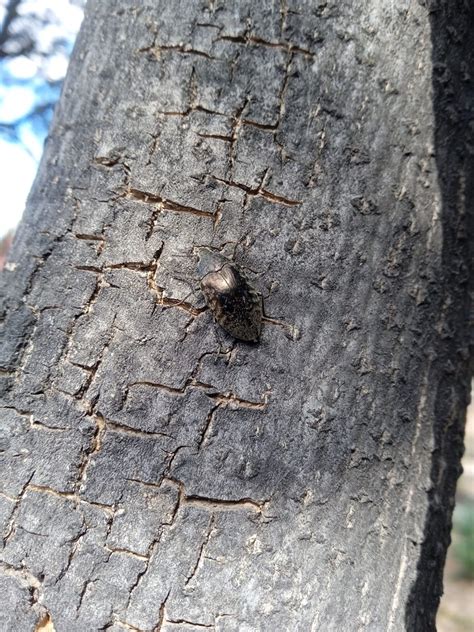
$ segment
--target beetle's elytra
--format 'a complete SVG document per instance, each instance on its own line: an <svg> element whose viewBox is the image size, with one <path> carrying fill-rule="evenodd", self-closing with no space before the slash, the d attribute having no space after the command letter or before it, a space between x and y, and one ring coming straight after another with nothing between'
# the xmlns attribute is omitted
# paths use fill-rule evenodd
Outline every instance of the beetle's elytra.
<svg viewBox="0 0 474 632"><path fill-rule="evenodd" d="M219 253L207 248L200 248L199 255L198 273L200 280L200 285L206 301L217 323L227 332L237 339L256 342L259 338L261 329L263 316L262 297L250 284L239 266Z"/></svg>

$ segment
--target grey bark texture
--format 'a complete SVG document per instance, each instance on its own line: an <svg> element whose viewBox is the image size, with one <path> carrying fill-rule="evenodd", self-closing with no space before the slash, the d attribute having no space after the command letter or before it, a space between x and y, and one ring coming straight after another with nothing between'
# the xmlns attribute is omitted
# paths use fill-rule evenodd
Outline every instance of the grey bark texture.
<svg viewBox="0 0 474 632"><path fill-rule="evenodd" d="M3 531L0 571L0 630L104 630L253 632L288 631L433 631L460 462L469 373L468 333L473 204L473 19L467 2L326 1L142 2L92 0L89 4L44 156L4 276L0 514ZM211 246L238 261L263 296L266 318L259 344L236 342L216 326L196 287L196 247Z"/></svg>

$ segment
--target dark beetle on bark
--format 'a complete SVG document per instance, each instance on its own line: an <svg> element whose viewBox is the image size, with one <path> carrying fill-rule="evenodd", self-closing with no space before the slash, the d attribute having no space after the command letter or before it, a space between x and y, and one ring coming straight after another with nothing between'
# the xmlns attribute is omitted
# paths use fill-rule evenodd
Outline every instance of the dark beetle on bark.
<svg viewBox="0 0 474 632"><path fill-rule="evenodd" d="M200 280L200 285L206 301L213 314L216 321L225 331L238 339L250 342L257 342L260 334L263 314L261 295L251 286L240 267L232 261L222 255L207 248L200 248L199 255L198 273Z"/></svg>

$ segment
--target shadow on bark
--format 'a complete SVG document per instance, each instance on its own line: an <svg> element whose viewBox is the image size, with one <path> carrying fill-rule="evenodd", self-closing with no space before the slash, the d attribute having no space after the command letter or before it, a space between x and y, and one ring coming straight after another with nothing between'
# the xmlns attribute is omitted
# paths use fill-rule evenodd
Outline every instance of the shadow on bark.
<svg viewBox="0 0 474 632"><path fill-rule="evenodd" d="M433 436L433 456L429 497L429 508L424 528L421 553L417 570L417 579L412 585L405 615L406 631L411 632L426 632L436 630L436 612L443 589L443 568L450 539L451 519L457 479L461 471L460 462L463 451L463 437L466 405L469 393L466 365L469 361L469 299L468 284L472 285L472 276L474 197L474 8L468 0L427 0L423 3L430 12L433 70L433 106L435 121L434 148L442 200L441 221L443 236L442 279L435 279L436 286L430 299L446 312L443 329L433 344L434 359L432 372L434 388L438 385L435 402ZM456 367L450 360L453 343L457 350ZM456 396L455 384L461 384L456 393L464 393L463 397Z"/></svg>

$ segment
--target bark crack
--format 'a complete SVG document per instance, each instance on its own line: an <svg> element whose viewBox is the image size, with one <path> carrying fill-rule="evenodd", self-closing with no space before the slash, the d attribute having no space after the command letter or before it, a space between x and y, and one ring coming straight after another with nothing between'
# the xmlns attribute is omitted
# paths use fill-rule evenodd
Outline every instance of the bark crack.
<svg viewBox="0 0 474 632"><path fill-rule="evenodd" d="M218 402L213 411L221 405L230 405L235 408L239 408L257 410L264 410L267 405L270 392L268 391L262 394L261 401L258 402L244 399L231 392L219 392L213 385L201 383L195 379L195 371L193 375L188 378L182 388L174 387L148 380L142 380L130 383L127 388L126 397L128 394L129 389L138 386L146 386L163 390L170 393L178 395L183 395L190 389L194 389L203 390L208 397ZM166 433L157 433L161 435Z"/></svg>
<svg viewBox="0 0 474 632"><path fill-rule="evenodd" d="M35 610L39 608L41 613L40 617L35 627L35 630L41 630L40 624L45 618L49 614L44 607L39 602L39 600L43 590L43 582L26 568L15 566L3 561L0 561L0 570L3 574L14 578L29 591L30 595L31 605Z"/></svg>
<svg viewBox="0 0 474 632"><path fill-rule="evenodd" d="M154 45L138 49L138 53L149 53L155 56L158 61L161 57L163 53L170 52L174 52L179 54L200 56L210 60L215 60L215 57L203 51L195 49L184 44L170 45L158 45L154 44Z"/></svg>
<svg viewBox="0 0 474 632"><path fill-rule="evenodd" d="M30 483L27 488L28 491L32 491L38 493L48 494L74 502L77 505L85 504L103 511L109 516L113 516L115 510L114 506L87 500L73 492L65 492L56 490L46 486Z"/></svg>
<svg viewBox="0 0 474 632"><path fill-rule="evenodd" d="M201 565L202 565L206 548L207 547L212 536L212 533L215 529L215 519L214 515L211 515L208 528L202 543L200 547L198 556L194 565L187 577L183 586L187 587L198 573Z"/></svg>
<svg viewBox="0 0 474 632"><path fill-rule="evenodd" d="M18 496L15 500L15 504L12 511L3 539L4 546L10 539L14 534L16 530L15 524L16 516L20 507L21 502L28 488L33 477L35 472L33 471L23 486Z"/></svg>
<svg viewBox="0 0 474 632"><path fill-rule="evenodd" d="M93 413L92 416L96 424L96 428L89 449L85 452L83 462L80 468L77 482L75 488L76 488L76 492L81 490L87 478L87 471L94 457L100 450L102 445L102 441L106 431L106 423L104 418L99 413Z"/></svg>
<svg viewBox="0 0 474 632"><path fill-rule="evenodd" d="M239 36L233 36L224 35L217 37L215 41L226 41L247 46L260 46L282 50L286 52L299 53L305 56L313 58L316 54L310 50L287 41L279 42L272 42L265 39L247 35Z"/></svg>
<svg viewBox="0 0 474 632"><path fill-rule="evenodd" d="M182 618L172 620L170 619L166 619L162 622L168 626L175 627L173 626L179 627L183 625L191 626L199 628L208 629L215 629L215 626L212 624L205 624L196 622Z"/></svg>
<svg viewBox="0 0 474 632"><path fill-rule="evenodd" d="M109 420L104 419L105 429L109 431L114 432L126 434L131 436L148 438L153 437L159 438L164 437L174 439L175 437L169 434L163 432L142 430L120 423Z"/></svg>
<svg viewBox="0 0 474 632"><path fill-rule="evenodd" d="M173 521L181 506L190 506L197 507L210 512L233 511L240 511L245 510L254 512L261 514L268 504L268 500L263 500L259 501L248 497L233 500L193 495L187 495L184 484L180 481L174 478L168 477L163 477L161 484L166 483L175 487L178 492L178 502L174 516Z"/></svg>
<svg viewBox="0 0 474 632"><path fill-rule="evenodd" d="M214 221L215 213L198 209L194 207L184 205L169 199L163 197L159 195L133 188L129 188L125 193L124 196L147 204L157 204L160 210L182 213L187 213L202 217L208 218Z"/></svg>
<svg viewBox="0 0 474 632"><path fill-rule="evenodd" d="M301 337L301 333L299 329L296 325L291 324L281 320L266 316L263 316L262 322L267 324L276 326L284 330L286 337L293 341L297 341Z"/></svg>
<svg viewBox="0 0 474 632"><path fill-rule="evenodd" d="M201 447L206 444L209 435L213 424L214 415L217 410L221 407L221 403L219 403L211 409L207 415L205 424L201 432L200 438L198 442L198 451L201 450ZM170 471L173 459L174 461L174 455L173 458L170 462L169 467Z"/></svg>
<svg viewBox="0 0 474 632"><path fill-rule="evenodd" d="M250 196L261 197L270 202L281 205L291 207L299 206L303 204L303 201L299 200L294 200L274 193L260 187L253 188L243 183L236 182L231 180L226 180L210 174L208 177L227 186L237 188L243 191Z"/></svg>
<svg viewBox="0 0 474 632"><path fill-rule="evenodd" d="M157 624L154 629L153 632L160 632L165 621L165 614L166 604L170 594L171 590L169 590L165 598L161 604L160 607L159 612L159 616Z"/></svg>

